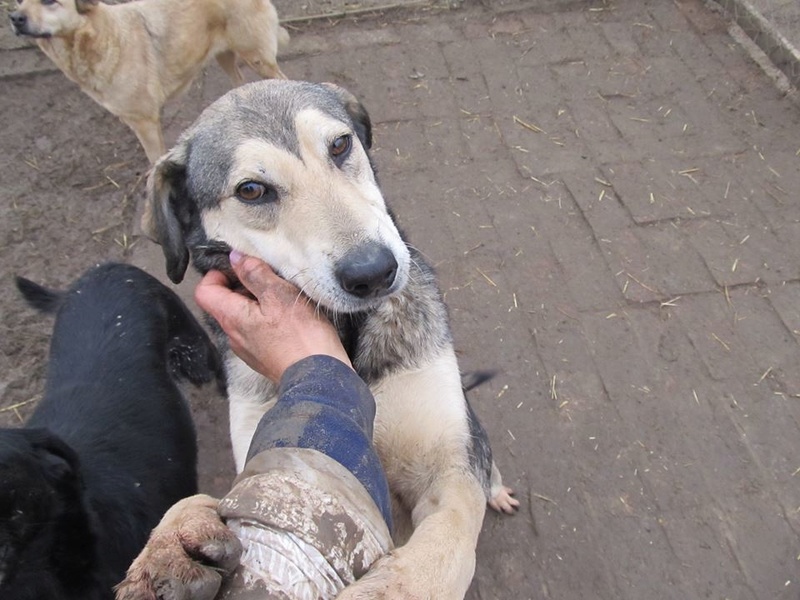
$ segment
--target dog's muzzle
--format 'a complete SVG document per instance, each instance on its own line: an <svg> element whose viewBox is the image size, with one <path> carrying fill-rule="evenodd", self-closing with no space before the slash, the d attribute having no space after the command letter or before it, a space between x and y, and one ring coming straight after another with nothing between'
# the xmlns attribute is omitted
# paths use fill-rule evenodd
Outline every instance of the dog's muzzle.
<svg viewBox="0 0 800 600"><path fill-rule="evenodd" d="M18 11L10 13L9 17L11 22L12 28L16 36L17 35L25 35L28 33L27 28L28 22L27 15L24 14Z"/></svg>
<svg viewBox="0 0 800 600"><path fill-rule="evenodd" d="M335 273L340 286L345 292L362 299L369 299L379 297L386 294L394 284L398 270L398 264L396 258L389 248L379 243L371 242L358 247L347 253L337 264Z"/></svg>

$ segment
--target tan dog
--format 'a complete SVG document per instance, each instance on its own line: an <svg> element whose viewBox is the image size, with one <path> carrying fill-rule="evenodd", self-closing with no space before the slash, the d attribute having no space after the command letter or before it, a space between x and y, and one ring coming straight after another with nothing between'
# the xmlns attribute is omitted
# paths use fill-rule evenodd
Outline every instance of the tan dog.
<svg viewBox="0 0 800 600"><path fill-rule="evenodd" d="M202 274L216 268L233 275L228 258L230 248L263 259L317 303L335 322L354 367L375 396L374 444L384 468L393 500L396 548L370 568L369 573L338 595L337 600L463 600L475 569L475 550L487 503L496 510L511 513L519 506L494 463L488 436L465 397L446 308L434 274L424 257L400 235L380 188L368 152L372 144L372 124L364 106L348 92L334 85L272 80L241 86L210 105L149 174L145 230L162 245L169 277L176 283L182 281L191 261ZM152 589L211 589L211 599L220 579L217 569L233 562L212 500L202 497L182 503L154 532L150 544L132 566L118 596L122 600L152 599ZM275 404L277 391L268 379L251 369L229 349L226 336L217 328L220 347L224 347L232 442L238 471L245 467L249 445L260 419Z"/></svg>
<svg viewBox="0 0 800 600"><path fill-rule="evenodd" d="M16 34L33 37L47 56L90 97L119 118L134 131L152 164L165 152L160 115L164 103L188 87L213 54L236 86L245 82L236 60L241 59L263 78L286 78L276 63L277 48L288 43L289 33L279 25L276 10L269 0L141 0L119 5L107 5L95 0L21 0L10 18Z"/></svg>

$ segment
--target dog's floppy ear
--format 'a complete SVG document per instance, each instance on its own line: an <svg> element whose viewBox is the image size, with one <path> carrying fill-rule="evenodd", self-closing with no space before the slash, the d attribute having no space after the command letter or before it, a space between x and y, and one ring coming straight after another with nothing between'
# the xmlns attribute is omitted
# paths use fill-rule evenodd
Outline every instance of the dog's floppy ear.
<svg viewBox="0 0 800 600"><path fill-rule="evenodd" d="M335 93L341 102L354 124L356 133L365 148L370 149L372 145L372 126L370 118L365 108L353 94L343 88L331 83L322 83L326 88Z"/></svg>
<svg viewBox="0 0 800 600"><path fill-rule="evenodd" d="M142 229L146 235L161 245L166 261L167 274L174 283L181 283L189 263L189 251L185 241L183 229L175 208L177 202L183 201L189 197L185 187L186 167L186 146L182 144L171 150L157 161L148 176L144 211L141 223Z"/></svg>
<svg viewBox="0 0 800 600"><path fill-rule="evenodd" d="M85 14L89 12L98 4L99 0L75 0L76 11L80 14Z"/></svg>

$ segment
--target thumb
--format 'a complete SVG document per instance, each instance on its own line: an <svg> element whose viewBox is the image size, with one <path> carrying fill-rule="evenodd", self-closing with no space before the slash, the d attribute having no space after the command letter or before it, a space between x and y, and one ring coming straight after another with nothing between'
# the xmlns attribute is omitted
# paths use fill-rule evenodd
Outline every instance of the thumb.
<svg viewBox="0 0 800 600"><path fill-rule="evenodd" d="M254 257L245 255L233 250L230 254L230 262L235 273L241 282L248 290L252 294L257 298L261 297L268 289L272 285L278 282L282 281L275 273L268 264Z"/></svg>

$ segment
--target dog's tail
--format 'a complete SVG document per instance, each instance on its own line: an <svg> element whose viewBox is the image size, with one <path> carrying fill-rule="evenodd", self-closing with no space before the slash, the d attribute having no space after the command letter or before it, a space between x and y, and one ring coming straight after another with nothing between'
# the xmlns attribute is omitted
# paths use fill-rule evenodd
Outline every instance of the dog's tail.
<svg viewBox="0 0 800 600"><path fill-rule="evenodd" d="M462 383L462 387L465 392L468 392L488 381L492 379L497 375L497 371L471 371L466 373L462 374L461 379Z"/></svg>
<svg viewBox="0 0 800 600"><path fill-rule="evenodd" d="M62 291L47 288L22 277L18 276L15 279L17 288L30 306L44 313L55 313L62 303L65 293Z"/></svg>

